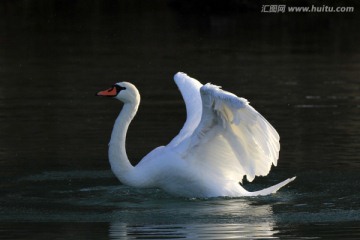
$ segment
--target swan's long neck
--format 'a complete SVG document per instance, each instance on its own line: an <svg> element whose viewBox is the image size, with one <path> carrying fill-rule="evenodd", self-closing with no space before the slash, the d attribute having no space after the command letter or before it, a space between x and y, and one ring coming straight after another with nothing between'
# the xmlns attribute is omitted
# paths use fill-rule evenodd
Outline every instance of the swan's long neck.
<svg viewBox="0 0 360 240"><path fill-rule="evenodd" d="M129 126L137 111L139 105L139 101L134 103L129 102L124 104L123 108L116 120L112 131L111 138L109 145L109 159L112 170L118 179L123 183L127 185L136 185L133 174L135 174L133 170L134 168L131 164L127 156L125 144L127 131Z"/></svg>

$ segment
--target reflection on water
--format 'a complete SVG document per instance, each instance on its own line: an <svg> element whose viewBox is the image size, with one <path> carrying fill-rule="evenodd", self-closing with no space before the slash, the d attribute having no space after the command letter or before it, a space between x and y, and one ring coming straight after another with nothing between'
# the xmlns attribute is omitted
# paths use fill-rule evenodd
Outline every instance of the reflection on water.
<svg viewBox="0 0 360 240"><path fill-rule="evenodd" d="M124 239L124 237L140 239L148 238L159 239L174 239L178 238L195 239L268 239L274 239L274 234L278 231L274 231L272 224L264 222L266 223L238 224L211 224L179 225L158 225L136 226L129 226L123 223L112 223L109 230L110 239L115 240Z"/></svg>
<svg viewBox="0 0 360 240"><path fill-rule="evenodd" d="M147 238L164 239L184 238L191 239L230 239L253 238L270 239L277 232L274 228L274 221L272 217L271 204L252 205L251 202L245 199L202 199L182 200L178 199L172 200L153 202L149 208L145 208L139 211L130 213L135 220L140 222L145 220L144 216L148 215L145 222L150 222L150 224L129 224L131 221L124 219L124 214L129 215L121 210L117 213L120 221L113 221L110 226L109 235L112 239L121 239L124 237L133 237L137 239ZM187 219L188 224L179 224L183 219Z"/></svg>

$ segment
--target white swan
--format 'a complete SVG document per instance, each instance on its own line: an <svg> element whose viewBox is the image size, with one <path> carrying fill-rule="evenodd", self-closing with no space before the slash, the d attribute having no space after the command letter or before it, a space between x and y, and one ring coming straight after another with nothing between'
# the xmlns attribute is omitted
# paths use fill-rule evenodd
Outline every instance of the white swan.
<svg viewBox="0 0 360 240"><path fill-rule="evenodd" d="M248 192L240 184L245 175L250 182L257 176L264 176L268 174L272 165L276 166L280 147L278 134L268 121L253 108L249 105L248 101L233 94L222 90L217 86L210 84L203 85L198 81L183 73L177 73L174 78L186 104L187 118L185 124L178 135L167 145L156 148L143 158L135 167L131 165L126 153L125 144L127 130L130 123L137 111L140 101L140 96L135 86L127 82L116 83L112 88L97 93L98 96L114 97L124 103L123 108L115 122L109 145L109 159L112 170L118 179L124 184L135 187L157 187L175 195L189 197L210 197L227 196L231 197L265 195L273 193L296 178L291 178L271 187L255 192Z"/></svg>

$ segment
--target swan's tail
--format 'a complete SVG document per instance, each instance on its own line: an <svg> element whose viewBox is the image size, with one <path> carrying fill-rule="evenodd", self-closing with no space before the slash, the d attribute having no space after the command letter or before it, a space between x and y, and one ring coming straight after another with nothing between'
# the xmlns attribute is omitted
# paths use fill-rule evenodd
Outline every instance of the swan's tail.
<svg viewBox="0 0 360 240"><path fill-rule="evenodd" d="M251 196L261 196L268 195L274 193L275 193L281 188L291 182L295 180L296 178L297 177L294 177L287 179L275 185L259 191L251 192L250 193Z"/></svg>

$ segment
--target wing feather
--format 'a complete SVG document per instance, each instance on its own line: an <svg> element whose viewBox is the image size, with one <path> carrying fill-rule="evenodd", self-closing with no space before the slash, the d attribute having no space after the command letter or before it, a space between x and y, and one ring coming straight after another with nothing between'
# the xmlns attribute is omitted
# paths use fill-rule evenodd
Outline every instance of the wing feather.
<svg viewBox="0 0 360 240"><path fill-rule="evenodd" d="M184 160L195 162L207 170L203 172L210 173L222 179L241 181L245 174L250 182L257 176L264 176L268 174L272 165L276 166L280 148L278 133L266 119L252 107L246 99L240 98L233 94L222 90L220 87L210 84L206 84L200 88L200 93L202 105L201 118L190 136L188 131L181 139L174 150L181 154ZM185 100L186 104L190 104Z"/></svg>
<svg viewBox="0 0 360 240"><path fill-rule="evenodd" d="M187 118L185 123L179 134L167 145L173 147L177 145L186 138L190 136L198 125L200 121L201 117L202 106L200 93L200 89L203 85L198 81L190 77L184 73L179 72L174 76L174 80L178 87L181 93L185 103L186 107Z"/></svg>

